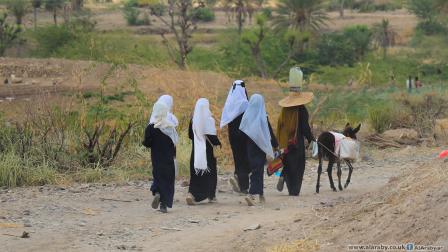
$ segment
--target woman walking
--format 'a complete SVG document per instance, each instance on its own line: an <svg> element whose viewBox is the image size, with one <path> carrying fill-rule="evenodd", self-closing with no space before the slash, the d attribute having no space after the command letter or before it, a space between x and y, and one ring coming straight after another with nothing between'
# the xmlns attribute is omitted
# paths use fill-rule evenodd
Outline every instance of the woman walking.
<svg viewBox="0 0 448 252"><path fill-rule="evenodd" d="M247 152L250 170L251 170L249 192L245 199L248 205L251 206L255 205L255 195L259 196L260 203L264 203L265 201L263 190L264 167L267 161L267 157L274 158L274 153L273 148L275 149L279 146L273 132L267 116L264 100L262 96L258 94L253 94L250 99L248 107L243 117L240 125L240 129L246 137L246 141L245 145Z"/></svg>
<svg viewBox="0 0 448 252"><path fill-rule="evenodd" d="M209 101L204 98L200 98L196 104L193 116L189 126L189 137L192 141L192 150L190 162L190 176L189 193L186 199L187 205L193 205L206 199L210 202L216 202L217 171L217 167L216 158L214 157L213 146L220 146L221 144L218 138L214 119L212 116L209 106Z"/></svg>
<svg viewBox="0 0 448 252"><path fill-rule="evenodd" d="M152 208L156 209L160 207L160 211L163 213L167 213L167 208L172 208L174 194L175 178L175 162L176 150L175 146L178 141L178 135L175 128L177 125L177 120L174 115L169 112L169 108L164 101L159 100L154 104L149 123L145 130L145 134L143 144L146 148L151 148L151 153L153 182L151 186L151 190L154 196L152 203Z"/></svg>
<svg viewBox="0 0 448 252"><path fill-rule="evenodd" d="M304 137L310 142L315 140L309 125L309 113L304 105L312 101L313 97L313 93L309 92L302 92L303 75L299 67L290 69L290 74L289 83L290 87L289 96L281 100L279 104L282 108L278 123L277 132L280 148L288 148L288 152L284 160L284 167L277 186L278 191L282 190L285 181L288 189L289 195L296 196L300 194L305 167L305 148Z"/></svg>
<svg viewBox="0 0 448 252"><path fill-rule="evenodd" d="M250 172L248 162L248 158L245 146L245 141L239 128L244 113L248 105L248 97L244 81L240 80L236 80L230 89L223 111L221 119L220 128L222 128L228 125L228 135L234 161L235 168L234 173L234 177L231 177L229 181L234 191L246 194L248 193L249 183L249 174Z"/></svg>

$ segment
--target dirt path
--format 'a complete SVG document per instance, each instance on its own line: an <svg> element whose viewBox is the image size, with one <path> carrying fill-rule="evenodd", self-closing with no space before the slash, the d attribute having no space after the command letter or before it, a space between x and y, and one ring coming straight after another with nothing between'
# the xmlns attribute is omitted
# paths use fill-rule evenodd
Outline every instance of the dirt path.
<svg viewBox="0 0 448 252"><path fill-rule="evenodd" d="M228 175L220 175L219 184L218 203L188 207L183 200L188 189L177 184L174 208L166 215L153 211L150 206L149 182L133 182L126 185L78 185L66 188L49 186L0 191L0 243L3 251L99 251L122 250L159 251L261 251L280 243L307 238L307 234L317 225L329 218L335 218L339 216L325 216L320 213L327 208L337 208L339 203L352 204L363 194L377 190L386 184L391 177L399 176L402 169L412 169L431 160L436 150L407 148L400 151L365 151L365 160L356 164L351 186L346 190L337 193L330 191L327 176L323 175L321 192L318 196L314 193L316 161L308 161L302 195L298 197L288 197L285 192L280 193L273 189L277 178L273 177L266 178L266 187L265 192L267 200L265 206L249 207L244 204L242 197L232 193L227 183ZM8 235L21 235L23 231L29 232L31 236L28 240ZM243 230L254 225L260 225L259 229L251 231ZM295 230L302 225L302 231L286 234L290 228ZM320 247L325 249L324 236ZM343 169L343 176L347 175L347 170ZM121 200L130 202L113 201Z"/></svg>

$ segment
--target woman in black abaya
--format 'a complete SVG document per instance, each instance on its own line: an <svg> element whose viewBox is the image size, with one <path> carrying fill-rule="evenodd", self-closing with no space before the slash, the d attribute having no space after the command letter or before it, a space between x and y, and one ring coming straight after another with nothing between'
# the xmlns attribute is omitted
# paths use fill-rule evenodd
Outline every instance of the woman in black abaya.
<svg viewBox="0 0 448 252"><path fill-rule="evenodd" d="M250 168L249 168L247 152L245 145L245 140L244 135L239 129L240 124L245 111L248 105L248 98L244 81L240 80L235 80L229 92L222 114L220 126L222 128L228 124L228 128L229 140L234 160L235 169L234 172L235 178L231 177L229 180L234 191L246 194L248 193Z"/></svg>
<svg viewBox="0 0 448 252"><path fill-rule="evenodd" d="M217 172L217 164L214 155L213 147L221 144L216 134L215 120L213 118L209 108L209 103L207 99L202 98L197 101L192 119L189 128L189 137L192 141L192 152L190 162L190 176L189 193L186 199L188 205L193 205L206 199L210 202L216 202Z"/></svg>
<svg viewBox="0 0 448 252"><path fill-rule="evenodd" d="M150 121L145 130L145 134L143 144L146 147L151 148L151 151L153 182L151 186L151 190L154 196L152 206L155 210L160 207L160 211L167 214L167 208L171 208L173 204L175 177L175 162L176 150L175 146L178 140L178 136L175 128L177 125L177 119L170 113L170 109L164 101L164 99L159 99L154 105Z"/></svg>

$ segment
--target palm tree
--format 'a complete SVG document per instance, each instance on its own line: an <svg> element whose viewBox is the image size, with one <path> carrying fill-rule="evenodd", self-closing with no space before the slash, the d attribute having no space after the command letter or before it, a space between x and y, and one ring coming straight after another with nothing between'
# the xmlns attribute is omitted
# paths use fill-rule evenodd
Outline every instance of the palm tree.
<svg viewBox="0 0 448 252"><path fill-rule="evenodd" d="M275 30L282 30L286 28L296 30L301 32L308 31L316 32L320 30L323 26L326 26L328 20L328 16L324 9L323 0L280 0L278 5L277 12L277 16L273 20L273 26Z"/></svg>
<svg viewBox="0 0 448 252"><path fill-rule="evenodd" d="M383 49L383 57L386 58L387 56L387 49L394 46L396 42L396 39L398 35L396 31L390 26L390 23L388 19L383 19L382 22L374 25L373 30L374 31L373 36L375 43Z"/></svg>

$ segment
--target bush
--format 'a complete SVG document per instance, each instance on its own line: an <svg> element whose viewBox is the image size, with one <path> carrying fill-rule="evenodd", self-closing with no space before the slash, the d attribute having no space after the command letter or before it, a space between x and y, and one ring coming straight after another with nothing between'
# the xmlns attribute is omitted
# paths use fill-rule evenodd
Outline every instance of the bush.
<svg viewBox="0 0 448 252"><path fill-rule="evenodd" d="M261 11L261 12L265 17L270 18L272 17L272 12L273 12L271 8L263 8Z"/></svg>
<svg viewBox="0 0 448 252"><path fill-rule="evenodd" d="M370 48L370 45L372 37L372 33L369 28L365 25L354 25L356 26L349 27L344 29L343 34L344 38L348 40L351 44L353 47L354 52L355 50L357 60L362 59L368 52Z"/></svg>
<svg viewBox="0 0 448 252"><path fill-rule="evenodd" d="M388 106L378 106L370 107L368 111L368 120L370 124L377 133L383 133L385 130L390 129L393 117L392 109Z"/></svg>
<svg viewBox="0 0 448 252"><path fill-rule="evenodd" d="M76 37L70 28L66 25L58 26L50 25L52 26L40 27L33 32L33 36L37 43L37 48L34 53L40 56L49 56L68 43L73 41Z"/></svg>
<svg viewBox="0 0 448 252"><path fill-rule="evenodd" d="M197 8L192 11L192 15L195 20L206 22L210 22L215 20L215 15L213 11L211 9L207 8Z"/></svg>
<svg viewBox="0 0 448 252"><path fill-rule="evenodd" d="M326 65L333 65L331 66L344 65L353 66L357 57L356 58L356 53L353 49L353 45L350 43L348 43L348 39L345 38L344 35L337 33L329 33L323 35L317 44L317 48L318 56L317 60L319 64Z"/></svg>
<svg viewBox="0 0 448 252"><path fill-rule="evenodd" d="M161 16L165 15L167 8L167 6L165 4L161 3L156 3L149 5L149 6L151 13L151 15L157 16Z"/></svg>
<svg viewBox="0 0 448 252"><path fill-rule="evenodd" d="M123 9L123 14L126 20L128 25L132 26L136 26L140 24L139 15L140 17L140 10L135 7L129 6L125 6Z"/></svg>
<svg viewBox="0 0 448 252"><path fill-rule="evenodd" d="M424 22L419 22L416 27L417 31L422 31L425 35L429 35L442 34L446 32L447 31L446 27L442 24L436 21L422 21Z"/></svg>

